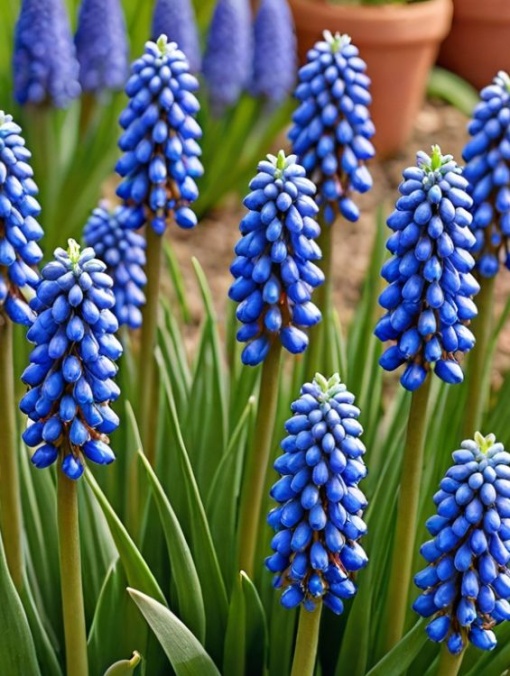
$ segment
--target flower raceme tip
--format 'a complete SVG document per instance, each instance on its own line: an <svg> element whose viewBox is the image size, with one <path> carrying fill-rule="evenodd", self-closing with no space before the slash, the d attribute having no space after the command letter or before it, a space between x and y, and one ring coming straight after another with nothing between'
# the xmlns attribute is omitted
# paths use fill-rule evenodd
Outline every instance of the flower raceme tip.
<svg viewBox="0 0 510 676"><path fill-rule="evenodd" d="M43 231L37 220L40 212L40 207L35 197L39 191L33 179L33 171L30 165L31 154L25 145L20 128L9 114L0 110L0 313L5 312L11 321L29 326L34 318L23 293L23 287L35 287L40 279L36 268L43 257L38 242L43 235Z"/></svg>
<svg viewBox="0 0 510 676"><path fill-rule="evenodd" d="M312 326L321 320L321 313L311 301L313 288L323 283L325 275L313 262L321 257L321 251L315 241L321 231L315 219L318 208L313 198L315 187L305 176L305 169L297 164L295 155L286 156L281 150L278 156L269 155L258 166L258 173L250 183L251 192L243 201L248 210L240 224L241 238L235 246L236 257L230 268L235 280L229 290L229 297L239 303L236 315L243 325L237 333L237 340L248 343L240 356L245 365L256 365L266 358L273 340L279 339L287 350L295 354L303 352L308 344L308 338L303 329Z"/></svg>
<svg viewBox="0 0 510 676"><path fill-rule="evenodd" d="M307 176L318 186L317 201L322 209L326 223L331 224L338 213L351 222L359 219L359 209L352 197L354 192L364 193L372 187L372 179L365 163L376 153L370 140L375 130L369 111L371 96L369 91L370 79L365 73L366 65L349 36L325 32L323 40L318 42L308 53L308 62L298 71L299 82L294 95L301 103L293 115L293 125L289 133L293 151L307 171Z"/></svg>
<svg viewBox="0 0 510 676"><path fill-rule="evenodd" d="M168 41L166 35L161 35L156 42L146 42L144 55L133 63L131 76L124 88L130 101L118 120L124 130L118 144L123 153L115 169L123 178L116 192L125 204L124 223L127 228L137 229L147 222L157 234L162 234L172 219L182 228L193 228L198 220L189 205L199 197L195 179L204 173L199 157L202 152L197 142L201 135L201 130L195 118L200 104L193 93L199 87L196 78L190 74L187 60L176 44Z"/></svg>
<svg viewBox="0 0 510 676"><path fill-rule="evenodd" d="M453 455L454 464L447 471L434 498L438 512L425 523L432 539L426 542L420 550L428 565L415 576L415 584L423 591L412 606L416 612L430 619L426 630L431 641L446 641L449 652L459 654L469 642L482 650L492 650L496 645L496 637L492 629L497 624L510 619L510 570L508 566L510 558L510 455L492 434L485 437L476 432L474 440L465 440Z"/></svg>
<svg viewBox="0 0 510 676"><path fill-rule="evenodd" d="M492 277L497 274L501 262L510 270L510 77L506 72L500 71L492 83L481 91L479 104L474 109L473 118L468 127L468 131L472 137L463 150L463 157L466 162L464 174L470 185L469 190L473 200L473 216L472 229L476 238L476 242L472 250L478 270L483 277Z"/></svg>
<svg viewBox="0 0 510 676"><path fill-rule="evenodd" d="M357 485L367 472L363 459L365 448L359 437L363 430L357 419L360 411L354 404L354 397L335 373L329 380L317 373L313 382L303 385L300 396L291 406L293 415L285 424L288 435L281 443L283 454L276 459L274 466L281 476L271 489L271 496L279 505L269 513L268 522L276 532L271 543L274 554L266 559L266 566L274 575L274 587L284 589L280 601L285 608L292 608L302 603L311 612L320 601L339 615L343 610L343 601L357 593L352 575L367 564L368 560L359 540L368 530L361 515L368 502Z"/></svg>
<svg viewBox="0 0 510 676"><path fill-rule="evenodd" d="M115 303L113 311L117 318L120 325L126 325L132 329L140 328L142 321L142 314L140 309L146 302L143 290L147 280L144 268L146 261L146 241L142 234L124 228L122 218L126 211L121 206L111 209L105 201L93 211L84 228L83 238L86 245L94 248L97 257L107 265L106 273L111 276L113 283L112 291L115 297Z"/></svg>
<svg viewBox="0 0 510 676"><path fill-rule="evenodd" d="M30 388L20 402L20 408L32 422L22 435L27 446L37 447L31 459L35 467L44 468L59 460L62 471L74 481L83 474L85 459L101 464L109 464L115 457L109 445L108 435L118 427L119 419L109 406L119 395L119 389L113 379L118 371L115 362L122 354L122 346L114 335L118 328L118 322L111 310L115 301L112 291L113 282L105 272L106 265L97 259L92 248L83 249L72 239L67 250L56 248L53 260L42 268L42 279L30 304L37 316L26 336L35 346L30 356L30 363L22 374L22 380Z"/></svg>
<svg viewBox="0 0 510 676"><path fill-rule="evenodd" d="M405 389L415 390L422 385L431 367L443 381L453 384L463 381L463 374L459 362L461 355L473 347L475 340L467 325L478 311L471 297L479 292L479 285L471 273L475 261L469 252L475 240L470 228L472 199L467 192L467 182L451 155L442 155L439 147L434 146L430 156L421 151L417 155L417 165L404 170L395 211L388 217L387 224L393 232L386 245L392 256L383 266L381 275L389 284L380 296L379 303L387 311L377 324L375 334L381 341L395 341L394 345L386 349L380 360L381 366L388 371L406 365L400 380Z"/></svg>

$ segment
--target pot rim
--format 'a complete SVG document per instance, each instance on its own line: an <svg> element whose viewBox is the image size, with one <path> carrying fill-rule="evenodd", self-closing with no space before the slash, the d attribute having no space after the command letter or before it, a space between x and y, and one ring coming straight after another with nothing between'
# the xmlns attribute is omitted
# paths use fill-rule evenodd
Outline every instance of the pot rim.
<svg viewBox="0 0 510 676"><path fill-rule="evenodd" d="M401 44L442 40L449 32L453 14L453 0L425 0L416 3L400 5L385 5L377 7L332 5L322 2L313 2L309 0L289 0L289 4L294 12L294 18L298 27L315 31L317 24L333 32L341 27L343 33L355 32L357 47L367 42L374 44ZM302 21L297 20L298 15L302 15Z"/></svg>

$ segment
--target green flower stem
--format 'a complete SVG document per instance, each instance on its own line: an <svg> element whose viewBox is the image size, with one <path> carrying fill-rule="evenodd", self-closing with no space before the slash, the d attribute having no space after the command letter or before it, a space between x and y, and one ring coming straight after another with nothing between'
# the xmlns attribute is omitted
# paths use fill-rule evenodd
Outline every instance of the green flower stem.
<svg viewBox="0 0 510 676"><path fill-rule="evenodd" d="M76 676L88 676L87 646L82 581L79 530L77 483L68 478L59 468L57 472L58 525L59 535L60 565L66 660L67 673Z"/></svg>
<svg viewBox="0 0 510 676"><path fill-rule="evenodd" d="M16 428L14 392L13 357L13 327L11 321L0 313L0 468L0 501L1 529L9 571L16 587L20 592L23 582L22 527L20 491L17 458L18 441Z"/></svg>
<svg viewBox="0 0 510 676"><path fill-rule="evenodd" d="M411 406L408 419L406 441L404 451L397 513L396 532L393 547L392 561L386 606L386 653L402 638L408 603L408 591L410 583L417 525L417 518L424 453L424 447L427 419L427 408L432 375L429 374L422 386L412 394Z"/></svg>
<svg viewBox="0 0 510 676"><path fill-rule="evenodd" d="M147 248L147 262L146 266L147 276L146 296L147 302L143 309L143 319L139 360L139 368L138 381L139 385L138 398L139 423L144 451L151 465L154 466L156 457L157 424L158 406L158 382L154 352L157 340L157 331L160 283L162 260L162 239L148 224L146 228Z"/></svg>
<svg viewBox="0 0 510 676"><path fill-rule="evenodd" d="M249 452L244 475L241 496L239 528L239 568L245 571L249 577L253 578L254 565L263 496L268 465L270 458L271 445L276 416L281 355L281 345L279 340L275 339L264 362L259 393L259 399L253 444Z"/></svg>
<svg viewBox="0 0 510 676"><path fill-rule="evenodd" d="M299 622L295 648L292 666L291 676L313 676L316 659L317 650L319 635L320 622L322 607L322 602L311 612L307 611L303 606L300 610Z"/></svg>
<svg viewBox="0 0 510 676"><path fill-rule="evenodd" d="M476 345L469 356L468 371L468 390L463 429L463 438L472 438L475 431L481 429L482 417L487 403L490 380L490 369L487 364L487 359L493 324L493 313L494 299L495 277L481 279L481 291L476 298L479 314L473 321L472 329L476 339Z"/></svg>
<svg viewBox="0 0 510 676"><path fill-rule="evenodd" d="M436 676L457 676L458 672L459 672L464 655L465 650L461 651L461 653L457 655L452 655L448 649L446 643L443 643L441 649L437 673Z"/></svg>
<svg viewBox="0 0 510 676"><path fill-rule="evenodd" d="M321 312L323 317L321 321L309 330L309 345L306 355L305 381L311 381L316 373L325 371L323 365L325 354L325 342L327 334L326 328L332 317L332 301L333 279L332 273L333 257L333 225L326 224L321 211L318 219L322 230L317 242L322 252L322 259L318 262L325 276L325 282L315 290L313 300Z"/></svg>

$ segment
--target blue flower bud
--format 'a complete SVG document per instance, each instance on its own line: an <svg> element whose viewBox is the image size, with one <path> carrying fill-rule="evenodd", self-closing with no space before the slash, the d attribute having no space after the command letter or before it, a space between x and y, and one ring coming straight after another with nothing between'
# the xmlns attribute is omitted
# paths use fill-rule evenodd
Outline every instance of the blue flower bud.
<svg viewBox="0 0 510 676"><path fill-rule="evenodd" d="M320 313L310 299L313 288L323 282L323 275L317 273L311 262L320 254L313 239L304 234L304 222L314 238L320 232L311 226L317 208L311 198L314 192L314 185L304 177L305 171L296 161L295 156L286 157L282 151L277 157L270 156L258 165L259 173L250 183L252 191L243 202L250 211L242 220L240 226L242 237L235 247L237 256L230 269L235 278L228 295L239 304L236 316L247 327L236 334L239 340L248 342L242 353L243 364L256 365L265 359L272 341L278 336L284 348L294 354L302 353L308 345L307 335L302 329L312 326L322 319Z"/></svg>
<svg viewBox="0 0 510 676"><path fill-rule="evenodd" d="M79 67L75 55L65 3L61 0L24 0L15 28L13 61L14 95L17 102L22 105L27 104L43 105L49 103L58 107L69 107L70 101L80 95L80 86L78 80Z"/></svg>
<svg viewBox="0 0 510 676"><path fill-rule="evenodd" d="M24 442L33 447L44 439L47 443L33 454L32 461L38 467L46 467L60 457L62 471L75 481L84 472L84 456L95 462L104 464L114 459L106 435L118 427L118 418L109 408L108 402L118 396L118 389L111 379L117 370L112 361L120 356L121 346L111 334L117 325L102 319L114 304L111 278L104 273L105 264L94 258L94 249L88 248L81 252L77 243L70 239L68 252L61 249L55 251L56 260L42 269L42 279L30 304L38 308L39 314L28 335L36 344L31 356L31 364L23 373L22 380L34 388L24 397L20 407L35 423L27 428L23 436Z"/></svg>
<svg viewBox="0 0 510 676"><path fill-rule="evenodd" d="M506 573L510 554L507 538L502 536L502 520L498 512L494 483L500 457L504 475L510 468L510 457L495 440L493 435L484 438L477 432L474 441L464 441L460 450L454 452L453 457L455 463L447 472L434 499L442 516L430 518L426 525L435 537L421 548L421 553L430 565L414 577L416 585L424 591L412 607L421 615L433 618L427 627L428 636L435 641L446 640L449 651L454 655L463 650L465 633L460 628L465 628L470 642L482 649L489 650L495 646L495 635L485 627L510 619L510 576ZM444 509L445 505L457 505L456 509ZM493 513L498 517L486 518Z"/></svg>
<svg viewBox="0 0 510 676"><path fill-rule="evenodd" d="M396 210L388 219L387 224L394 232L387 242L387 247L394 257L383 267L382 276L391 284L381 293L379 303L387 312L378 322L374 333L381 340L396 340L398 352L391 347L379 362L385 370L392 370L405 363L406 367L401 378L402 386L412 391L422 385L432 365L436 374L447 383L455 384L464 380L455 352L467 352L474 346L474 338L465 325L476 313L476 307L469 297L478 291L478 284L472 284L470 271L475 263L466 249L472 243L469 227L472 218L464 208L472 203L466 191L467 183L451 156L442 156L436 145L430 157L422 152L418 153L418 166L404 170L404 181L400 187L401 196L396 205ZM451 199L444 196L454 190Z"/></svg>
<svg viewBox="0 0 510 676"><path fill-rule="evenodd" d="M367 530L360 513L368 503L357 486L358 480L366 475L366 469L359 455L364 451L355 443L362 430L356 420L359 414L357 407L352 405L354 398L335 375L328 381L318 374L314 381L303 386L300 398L292 404L293 416L285 424L288 434L281 444L284 453L275 461L275 468L284 476L271 488L271 496L284 506L269 513L268 522L278 531L271 543L272 549L278 554L285 552L285 556L273 555L266 560L266 567L275 574L274 585L281 586L282 579L288 585L281 598L282 604L289 609L302 602L307 607L320 599L337 614L343 611L341 599L353 596L356 590L351 578L352 574L366 565L368 560L358 540Z"/></svg>

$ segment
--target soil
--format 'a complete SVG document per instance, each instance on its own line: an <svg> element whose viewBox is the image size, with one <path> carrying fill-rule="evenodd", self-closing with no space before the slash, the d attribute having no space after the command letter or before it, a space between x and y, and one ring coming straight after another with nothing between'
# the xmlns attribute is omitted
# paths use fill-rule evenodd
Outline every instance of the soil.
<svg viewBox="0 0 510 676"><path fill-rule="evenodd" d="M380 162L373 161L370 168L374 179L374 188L358 200L362 213L358 223L338 222L334 227L334 302L344 326L348 324L359 297L372 246L378 206L383 205L384 213L389 214L395 201L402 170L415 163L416 152L421 149L428 152L432 144L438 144L444 153L451 153L460 163L462 149L468 137L466 130L467 118L456 109L441 103L428 101L424 104L415 122L413 133L405 151L392 159ZM172 230L172 243L183 273L193 321L187 329L190 348L195 341L203 312L191 261L195 256L203 267L212 290L219 319L224 321L227 304L227 290L232 280L229 271L234 246L239 237L238 224L244 212L238 198L231 198L228 202L204 219L194 231ZM496 385L501 379L502 373L510 368L510 326L508 321L499 341L493 376ZM503 268L496 283L496 313L501 312L510 291L510 273Z"/></svg>

